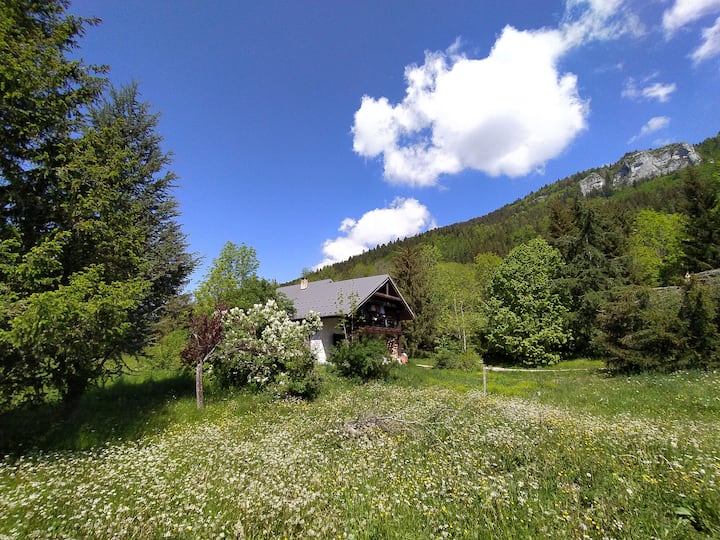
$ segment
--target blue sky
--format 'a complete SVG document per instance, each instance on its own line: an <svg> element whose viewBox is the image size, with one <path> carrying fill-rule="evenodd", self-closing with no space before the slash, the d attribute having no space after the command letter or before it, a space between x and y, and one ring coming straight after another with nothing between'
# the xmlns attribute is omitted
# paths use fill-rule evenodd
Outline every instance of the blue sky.
<svg viewBox="0 0 720 540"><path fill-rule="evenodd" d="M173 152L182 222L191 250L204 258L190 287L200 279L227 240L257 249L261 276L283 282L299 277L303 269L333 262L382 243L482 215L572 173L615 161L626 152L677 142L697 143L720 131L720 0L571 0L563 1L297 0L122 0L75 0L69 12L103 19L101 25L88 29L78 54L88 63L109 64L109 78L115 85L137 80L142 96L161 116L160 127L165 149Z"/></svg>

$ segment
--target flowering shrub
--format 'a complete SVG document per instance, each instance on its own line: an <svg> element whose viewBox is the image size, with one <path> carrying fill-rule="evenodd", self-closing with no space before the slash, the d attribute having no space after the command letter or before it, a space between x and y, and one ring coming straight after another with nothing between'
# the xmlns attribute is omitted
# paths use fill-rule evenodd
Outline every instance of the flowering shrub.
<svg viewBox="0 0 720 540"><path fill-rule="evenodd" d="M342 375L348 377L358 377L366 381L372 379L383 379L387 377L396 363L389 358L385 343L378 339L366 337L352 341L344 341L334 348L330 356L330 362L335 365Z"/></svg>
<svg viewBox="0 0 720 540"><path fill-rule="evenodd" d="M224 331L223 340L218 349L217 356L213 363L213 372L221 384L227 386L252 386L259 389L271 389L281 395L293 395L311 398L319 392L320 380L315 370L315 362L309 347L309 338L322 327L318 313L310 312L303 322L293 321L271 298L264 305L258 304L247 310L233 308L225 313L223 324Z"/></svg>

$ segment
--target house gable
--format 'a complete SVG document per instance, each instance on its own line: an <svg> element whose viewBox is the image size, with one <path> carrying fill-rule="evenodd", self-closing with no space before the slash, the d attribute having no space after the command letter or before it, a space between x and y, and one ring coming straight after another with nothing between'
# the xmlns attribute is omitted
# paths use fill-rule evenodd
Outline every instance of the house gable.
<svg viewBox="0 0 720 540"><path fill-rule="evenodd" d="M368 304L377 303L379 308L382 303L394 303L398 313L398 320L410 320L414 318L414 314L389 275L379 275L335 282L331 280L316 281L281 287L277 290L284 294L293 302L296 311L295 318L303 320L309 311L314 311L319 314L321 318L348 314L355 309L360 310Z"/></svg>
<svg viewBox="0 0 720 540"><path fill-rule="evenodd" d="M398 357L401 353L399 340L402 330L401 321L414 319L414 314L390 276L385 274L336 282L329 280L310 282L304 281L298 284L278 288L279 292L287 296L293 303L296 311L295 319L304 319L310 311L318 312L323 322L323 327L311 340L311 348L320 362L325 362L330 350L337 340L344 337L340 324L346 315L349 320L349 333L358 334L372 334L386 339L390 356Z"/></svg>

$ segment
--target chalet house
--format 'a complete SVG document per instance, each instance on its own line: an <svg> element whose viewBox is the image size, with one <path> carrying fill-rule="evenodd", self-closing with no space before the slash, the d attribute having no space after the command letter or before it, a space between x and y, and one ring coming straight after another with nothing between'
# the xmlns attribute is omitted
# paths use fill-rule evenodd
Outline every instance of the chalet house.
<svg viewBox="0 0 720 540"><path fill-rule="evenodd" d="M303 319L309 311L317 311L324 326L311 339L311 347L319 362L326 363L331 347L349 335L370 334L385 338L388 345L388 353L397 359L401 353L399 340L402 330L401 321L414 319L414 314L389 275L378 275L368 277L335 282L330 279L312 282L303 279L300 284L281 287L277 290L287 296L295 306L295 320Z"/></svg>

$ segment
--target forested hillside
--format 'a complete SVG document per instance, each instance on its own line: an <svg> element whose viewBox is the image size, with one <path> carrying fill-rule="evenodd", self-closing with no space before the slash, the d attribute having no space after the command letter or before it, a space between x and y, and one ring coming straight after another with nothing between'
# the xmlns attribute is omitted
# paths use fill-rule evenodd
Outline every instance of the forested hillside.
<svg viewBox="0 0 720 540"><path fill-rule="evenodd" d="M551 236L550 225L551 215L574 200L581 200L605 217L621 219L617 224L624 235L628 234L635 215L641 210L646 209L667 213L679 212L681 183L685 170L677 171L670 175L653 178L632 186L607 187L583 197L580 185L581 180L594 173L611 178L622 165L624 157L612 165L579 172L550 184L484 216L438 228L416 236L380 246L312 273L308 276L310 280L331 278L337 280L371 275L388 271L395 251L401 247L419 245L433 246L443 262L472 263L478 253L492 252L504 257L514 247L538 235L549 240ZM717 170L716 164L720 159L720 134L694 146L704 161L696 168L698 173L712 176Z"/></svg>
<svg viewBox="0 0 720 540"><path fill-rule="evenodd" d="M388 272L400 283L412 283L416 277L429 284L431 300L408 298L410 304L422 302L419 319L409 326L407 346L411 352L433 352L441 357L449 350L471 356L462 361L471 365L477 353L488 361L534 365L554 363L562 357L596 354L607 359L609 366L622 370L659 369L716 365L720 292L708 274L695 275L720 266L720 134L695 145L677 144L651 151L626 154L615 164L573 174L486 215L382 246L307 276L311 279L344 279ZM413 330L417 324L424 329L419 333Z"/></svg>

